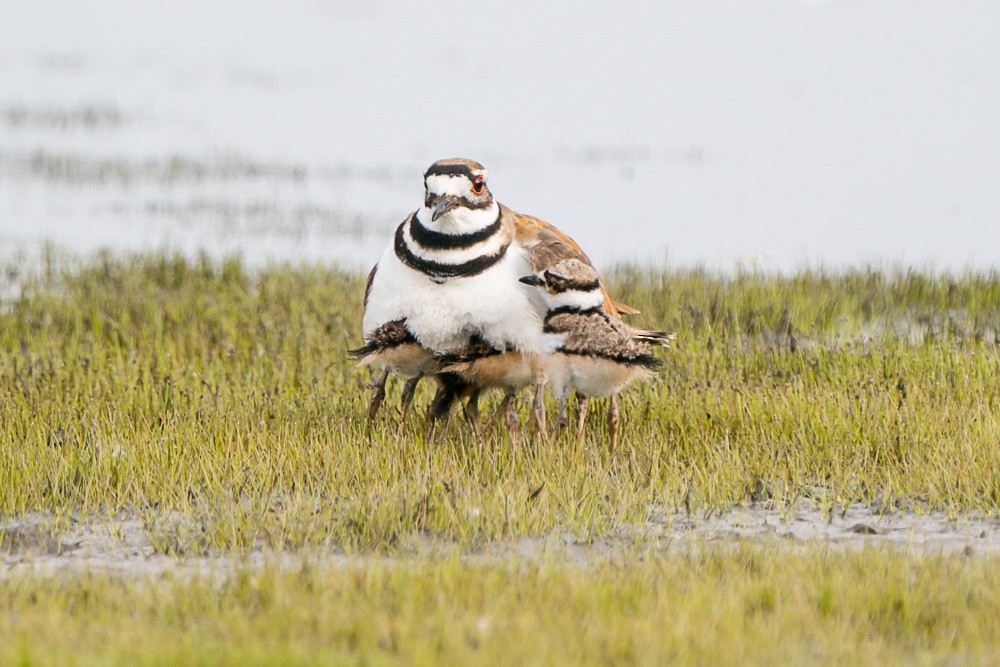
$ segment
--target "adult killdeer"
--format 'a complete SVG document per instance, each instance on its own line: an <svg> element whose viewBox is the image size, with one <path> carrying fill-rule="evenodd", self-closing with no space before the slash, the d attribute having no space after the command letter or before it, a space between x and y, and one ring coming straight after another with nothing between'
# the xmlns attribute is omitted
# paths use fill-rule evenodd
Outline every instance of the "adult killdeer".
<svg viewBox="0 0 1000 667"><path fill-rule="evenodd" d="M373 417L384 397L384 383L391 370L410 377L403 390L403 415L421 377L433 374L440 386L431 407L431 418L446 416L456 399L469 397L465 412L475 426L478 420L476 402L480 390L500 387L505 394L501 410L512 432L518 427L513 398L526 386L535 385L534 418L544 434L544 409L541 390L546 375L541 358L543 319L548 311L541 291L521 285L520 279L541 263L550 263L555 248L586 260L586 256L573 240L546 222L517 213L495 201L486 184L487 171L481 164L464 158L435 161L424 174L425 192L424 205L402 222L367 280L363 325L365 346L353 352L362 364L381 368L375 379L369 413ZM613 316L635 311L613 301L597 277L602 309Z"/></svg>
<svg viewBox="0 0 1000 667"><path fill-rule="evenodd" d="M584 255L555 239L541 242L532 253L533 273L520 279L523 283L541 288L547 307L543 328L543 365L550 386L559 399L559 426L566 422L566 399L571 388L581 397L577 429L581 435L585 423L590 397L610 397L608 424L611 453L616 447L620 415L617 394L634 381L650 378L662 363L653 355L649 342L668 347L675 334L635 328L623 323L613 307L609 308L607 296L597 272Z"/></svg>
<svg viewBox="0 0 1000 667"><path fill-rule="evenodd" d="M363 324L365 346L353 352L361 364L379 367L368 412L373 416L384 398L384 381L391 370L410 377L403 395L407 401L421 376L435 373L441 384L432 407L432 416L445 416L455 399L476 392L476 385L454 373L442 373L433 355L453 353L475 343L504 354L514 353L528 363L533 379L540 380L543 372L538 358L545 308L537 290L524 289L517 280L531 269L527 251L515 241L516 223L515 214L495 201L486 185L487 171L481 164L464 158L435 161L424 174L425 194L423 206L403 220L368 279Z"/></svg>

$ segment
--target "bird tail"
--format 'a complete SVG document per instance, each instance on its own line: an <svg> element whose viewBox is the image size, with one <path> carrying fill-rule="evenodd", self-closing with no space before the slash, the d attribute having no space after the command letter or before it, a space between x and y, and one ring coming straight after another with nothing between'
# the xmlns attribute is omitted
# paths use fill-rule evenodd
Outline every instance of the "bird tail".
<svg viewBox="0 0 1000 667"><path fill-rule="evenodd" d="M631 332L633 340L645 342L653 344L657 344L669 349L672 341L676 340L676 334L673 332L666 332L641 329L632 329Z"/></svg>

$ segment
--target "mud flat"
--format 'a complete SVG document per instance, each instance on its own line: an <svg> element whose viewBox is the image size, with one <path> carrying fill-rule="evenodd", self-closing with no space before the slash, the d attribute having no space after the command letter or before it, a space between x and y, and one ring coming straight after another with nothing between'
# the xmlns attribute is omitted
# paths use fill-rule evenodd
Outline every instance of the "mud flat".
<svg viewBox="0 0 1000 667"><path fill-rule="evenodd" d="M587 540L568 532L552 531L546 535L499 541L461 554L472 562L527 561L556 561L585 567L596 562L626 560L631 556L665 557L702 549L747 545L793 550L824 548L834 550L889 549L912 555L944 555L960 553L967 556L1000 554L1000 519L970 513L951 517L941 511L877 511L859 502L830 511L808 500L788 510L757 503L717 513L704 512L663 516L655 513L648 523L622 527L611 535ZM349 554L339 547L312 547L278 551L262 543L245 553L214 553L180 556L158 553L148 525L136 515L71 520L68 527L56 528L56 517L47 513L31 513L21 518L0 521L0 579L23 574L52 574L92 572L138 576L172 573L224 578L238 570L272 567L291 569L308 564L331 567L363 565L366 560L388 562L416 557L443 557L456 551L447 542L432 538L413 539L394 555Z"/></svg>

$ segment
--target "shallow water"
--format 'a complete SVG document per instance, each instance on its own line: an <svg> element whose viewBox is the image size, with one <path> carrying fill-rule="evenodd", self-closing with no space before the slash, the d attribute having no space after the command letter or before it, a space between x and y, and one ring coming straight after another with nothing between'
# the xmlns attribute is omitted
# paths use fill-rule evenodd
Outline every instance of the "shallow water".
<svg viewBox="0 0 1000 667"><path fill-rule="evenodd" d="M9 2L0 21L0 256L34 251L46 239L72 251L163 248L243 254L248 260L343 261L360 266L374 262L389 230L421 201L420 173L434 159L458 154L479 159L491 169L491 189L502 202L566 228L601 264L636 259L731 268L737 261L782 270L815 263L900 262L954 269L1000 265L1000 40L1000 4L986 0L943 3L878 0L867 2L643 2L624 10L610 3L425 3L349 1L132 3L116 0L89 2Z"/></svg>

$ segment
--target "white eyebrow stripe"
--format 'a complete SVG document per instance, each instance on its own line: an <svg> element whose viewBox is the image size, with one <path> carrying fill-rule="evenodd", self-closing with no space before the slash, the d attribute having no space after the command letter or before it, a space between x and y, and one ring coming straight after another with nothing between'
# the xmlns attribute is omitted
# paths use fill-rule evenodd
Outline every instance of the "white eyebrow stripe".
<svg viewBox="0 0 1000 667"><path fill-rule="evenodd" d="M429 176L426 180L427 188L429 192L440 195L467 196L471 191L471 183L467 177L463 175L450 175L436 174Z"/></svg>

